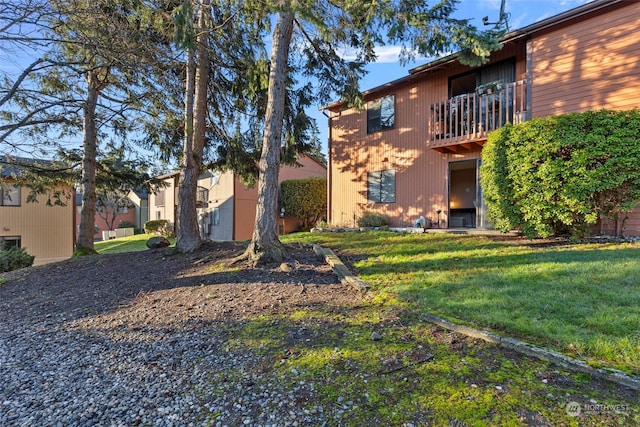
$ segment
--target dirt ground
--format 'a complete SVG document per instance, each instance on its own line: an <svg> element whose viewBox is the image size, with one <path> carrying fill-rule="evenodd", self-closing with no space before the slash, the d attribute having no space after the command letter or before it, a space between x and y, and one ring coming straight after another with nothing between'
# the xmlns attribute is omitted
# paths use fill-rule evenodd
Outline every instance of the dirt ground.
<svg viewBox="0 0 640 427"><path fill-rule="evenodd" d="M117 311L120 321L135 322L141 319L149 326L162 326L154 323L188 322L194 320L235 319L284 311L297 307L301 308L326 303L346 305L359 298L356 291L341 284L331 269L309 246L295 245L287 246L289 271L283 271L280 264L265 265L259 268L252 268L246 263L236 263L231 273L219 265L229 265L230 260L243 252L246 246L239 243L228 242L224 243L207 243L194 253L186 255L172 255L165 249L128 253L81 257L58 263L18 270L1 275L7 282L0 286L0 321L32 320L51 318L72 320L84 317L105 315L109 312L112 322ZM125 306L128 310L116 310Z"/></svg>
<svg viewBox="0 0 640 427"><path fill-rule="evenodd" d="M205 243L197 252L187 255L173 254L166 249L127 253L81 257L58 263L23 269L0 275L0 323L7 325L22 323L44 328L58 324L82 324L82 327L128 333L150 329L161 331L193 330L203 324L221 325L272 314L277 315L320 308L340 311L346 316L370 304L369 297L340 282L330 267L306 245L287 245L287 269L278 263L255 268L246 263L238 263L229 268L232 259L244 252L246 243ZM596 392L600 399L615 390L616 402L636 402L637 393L596 379L578 387L568 373L538 362L535 375L544 378L546 390L532 393L563 394L563 398L588 404L591 394ZM481 385L484 372L495 370L496 361L509 359L517 365L529 363L525 356L432 327L432 338L463 358L472 348L484 355L472 381ZM313 345L313 319L309 319L307 327L292 324L285 337L298 337L304 331ZM585 425L621 422L616 413L593 414ZM553 425L542 420L541 415L527 412L521 415L521 421L528 425ZM389 320L389 328L404 331L409 323ZM349 266L354 260L344 256L343 260ZM376 327L383 328L387 323L382 322ZM391 312L383 314L395 319Z"/></svg>

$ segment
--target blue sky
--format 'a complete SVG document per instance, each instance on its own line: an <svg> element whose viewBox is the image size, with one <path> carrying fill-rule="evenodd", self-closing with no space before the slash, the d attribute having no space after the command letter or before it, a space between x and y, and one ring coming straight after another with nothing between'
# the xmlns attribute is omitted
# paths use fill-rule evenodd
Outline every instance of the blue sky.
<svg viewBox="0 0 640 427"><path fill-rule="evenodd" d="M573 8L583 5L592 0L505 0L505 13L510 14L509 25L509 30L515 30ZM401 67L398 60L399 47L385 46L378 51L378 61L367 67L368 73L361 82L361 90L369 89L408 75L408 70L422 64L429 62L430 59L418 60ZM488 16L488 22L495 22L498 18L502 0L461 0L456 11L456 17L471 19L478 28L483 27L482 18ZM317 120L324 152L326 152L327 142L327 119L317 110L308 112Z"/></svg>

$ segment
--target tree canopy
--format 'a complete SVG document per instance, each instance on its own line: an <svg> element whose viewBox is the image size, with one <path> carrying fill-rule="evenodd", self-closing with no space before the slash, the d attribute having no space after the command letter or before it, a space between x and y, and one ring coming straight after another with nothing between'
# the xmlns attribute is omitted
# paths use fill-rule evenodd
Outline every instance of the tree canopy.
<svg viewBox="0 0 640 427"><path fill-rule="evenodd" d="M159 158L181 166L180 215L185 239L177 238L183 251L193 250L199 243L193 221L196 216L194 203L197 175L205 168L232 170L257 185L259 193L254 237L250 250L257 261L266 252L266 259L282 257L275 231L278 173L281 163L294 164L298 153L318 153L317 127L305 110L338 97L353 107L363 105L358 83L366 64L376 60L375 47L384 44L402 45L401 61L459 50L462 63L478 64L499 47L500 28L479 31L467 20L453 18L457 0L441 0L431 5L423 1L407 0L372 2L353 0L308 2L297 0L260 1L252 0L126 0L66 1L18 0L13 8L0 8L1 36L13 46L27 46L35 60L16 76L8 76L1 87L0 143L16 151L25 143L59 152L62 140L71 139L75 149L82 134L84 208L78 246L92 248L89 225L95 213L95 162L109 138L124 142L134 152L133 141L143 142L144 147L159 153ZM19 132L21 138L7 138Z"/></svg>

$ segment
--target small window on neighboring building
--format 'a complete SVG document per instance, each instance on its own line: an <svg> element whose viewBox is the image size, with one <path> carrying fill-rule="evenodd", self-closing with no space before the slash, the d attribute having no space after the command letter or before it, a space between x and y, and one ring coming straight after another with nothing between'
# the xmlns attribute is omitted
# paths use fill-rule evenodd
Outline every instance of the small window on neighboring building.
<svg viewBox="0 0 640 427"><path fill-rule="evenodd" d="M217 207L213 209L210 214L211 216L211 224L214 226L220 225L220 211L218 207Z"/></svg>
<svg viewBox="0 0 640 427"><path fill-rule="evenodd" d="M210 186L213 187L215 186L219 183L221 174L220 173L219 171L216 171L212 173L211 176Z"/></svg>
<svg viewBox="0 0 640 427"><path fill-rule="evenodd" d="M386 170L367 173L367 187L368 201L376 203L395 203L395 169Z"/></svg>
<svg viewBox="0 0 640 427"><path fill-rule="evenodd" d="M160 190L155 196L155 206L165 206L165 202L166 190Z"/></svg>
<svg viewBox="0 0 640 427"><path fill-rule="evenodd" d="M0 250L7 250L14 247L21 247L21 237L19 236L14 236L8 237L0 237Z"/></svg>
<svg viewBox="0 0 640 427"><path fill-rule="evenodd" d="M395 126L395 95L390 95L376 99L367 103L367 133L371 133L394 128Z"/></svg>
<svg viewBox="0 0 640 427"><path fill-rule="evenodd" d="M208 205L208 201L209 193L208 189L204 187L199 186L197 187L196 202L196 207L199 208L206 208Z"/></svg>
<svg viewBox="0 0 640 427"><path fill-rule="evenodd" d="M21 206L21 191L20 186L9 184L7 185L0 185L0 206Z"/></svg>
<svg viewBox="0 0 640 427"><path fill-rule="evenodd" d="M162 219L161 215L161 211L157 210L159 211L156 211L156 219L158 220Z"/></svg>

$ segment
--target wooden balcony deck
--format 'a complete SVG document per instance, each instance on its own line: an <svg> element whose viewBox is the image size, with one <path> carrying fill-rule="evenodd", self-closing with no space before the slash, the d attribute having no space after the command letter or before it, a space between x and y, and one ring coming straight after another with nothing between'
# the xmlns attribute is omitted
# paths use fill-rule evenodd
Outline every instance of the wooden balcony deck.
<svg viewBox="0 0 640 427"><path fill-rule="evenodd" d="M504 84L498 84L494 87L472 93L460 95L432 105L429 112L429 128L430 132L428 146L435 150L446 153L480 149L486 140L488 133L503 126L507 123L518 124L528 118L527 103L527 85L525 80Z"/></svg>

